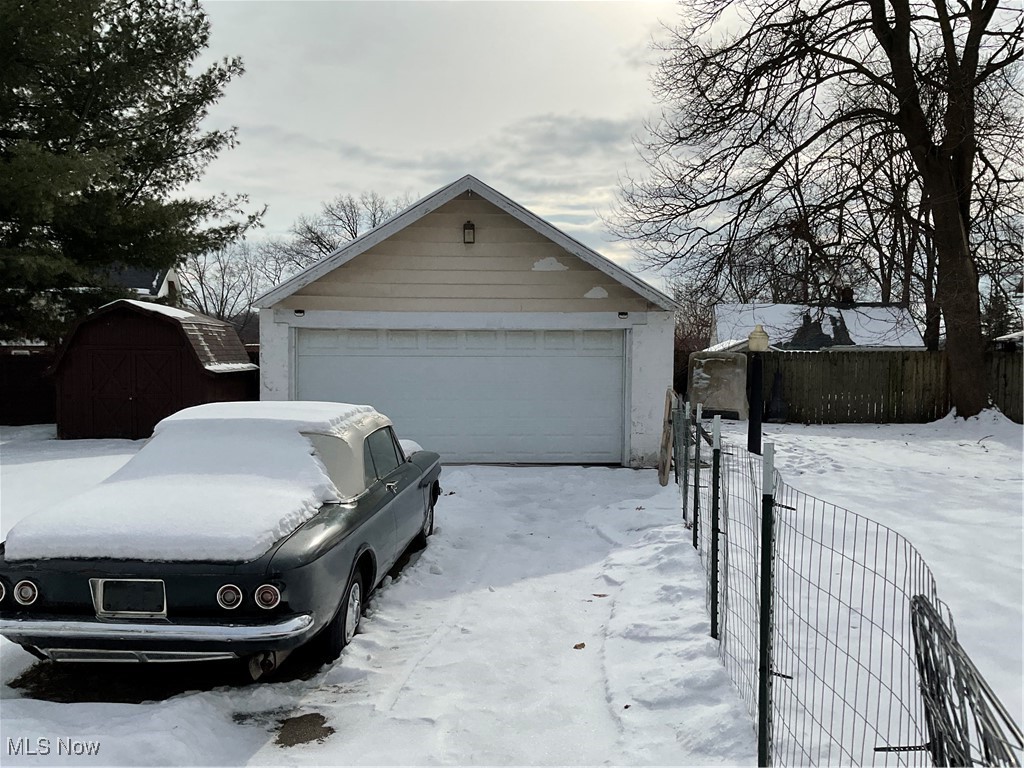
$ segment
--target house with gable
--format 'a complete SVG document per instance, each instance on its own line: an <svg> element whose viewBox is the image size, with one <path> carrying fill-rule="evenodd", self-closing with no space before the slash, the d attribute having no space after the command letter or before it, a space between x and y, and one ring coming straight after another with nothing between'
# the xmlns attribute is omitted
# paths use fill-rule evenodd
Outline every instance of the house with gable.
<svg viewBox="0 0 1024 768"><path fill-rule="evenodd" d="M262 399L310 399L372 404L394 420L398 433L440 453L445 461L487 463L593 463L648 467L655 463L662 429L664 394L672 379L675 300L469 174L436 191L259 298L261 393Z"/></svg>

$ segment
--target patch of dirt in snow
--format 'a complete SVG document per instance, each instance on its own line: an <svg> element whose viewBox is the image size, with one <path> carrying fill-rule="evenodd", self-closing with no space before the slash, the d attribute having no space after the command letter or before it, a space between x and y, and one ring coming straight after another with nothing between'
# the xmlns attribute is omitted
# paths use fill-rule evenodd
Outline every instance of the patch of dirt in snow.
<svg viewBox="0 0 1024 768"><path fill-rule="evenodd" d="M334 733L334 728L326 725L327 719L321 713L308 713L286 718L280 721L280 728L275 743L281 747L291 747L312 742L321 743Z"/></svg>

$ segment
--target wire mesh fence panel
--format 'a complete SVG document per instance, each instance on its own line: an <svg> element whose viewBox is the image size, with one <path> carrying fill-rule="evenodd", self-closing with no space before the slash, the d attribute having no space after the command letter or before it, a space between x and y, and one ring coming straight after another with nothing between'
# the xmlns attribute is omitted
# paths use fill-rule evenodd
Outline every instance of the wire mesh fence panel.
<svg viewBox="0 0 1024 768"><path fill-rule="evenodd" d="M916 666L910 608L911 597L920 593L936 600L934 579L918 552L899 534L869 519L792 489L777 478L775 493L775 576L773 602L773 682L772 686L773 760L779 764L870 764L917 765L930 763L928 735Z"/></svg>
<svg viewBox="0 0 1024 768"><path fill-rule="evenodd" d="M962 757L971 764L1019 765L1024 737L955 640L951 618L942 612L931 570L914 547L900 534L870 519L789 487L776 471L772 508L774 514L771 606L770 703L767 708L770 762L779 765L898 765L957 764ZM762 458L736 445L722 440L718 471L713 473L711 445L703 445L680 481L688 480L694 529L693 544L708 577L706 605L718 630L720 658L752 715L758 715L759 690L760 568L762 525ZM713 508L716 494L719 524L716 538L706 511ZM703 439L699 421L691 425L690 446ZM709 575L713 561L718 561L717 580ZM713 558L712 545L717 539L719 553Z"/></svg>
<svg viewBox="0 0 1024 768"><path fill-rule="evenodd" d="M760 539L761 458L723 441L721 481L721 535L720 569L721 641L719 653L731 678L738 688L752 716L756 711L758 680L757 668L758 664L759 603L758 592Z"/></svg>

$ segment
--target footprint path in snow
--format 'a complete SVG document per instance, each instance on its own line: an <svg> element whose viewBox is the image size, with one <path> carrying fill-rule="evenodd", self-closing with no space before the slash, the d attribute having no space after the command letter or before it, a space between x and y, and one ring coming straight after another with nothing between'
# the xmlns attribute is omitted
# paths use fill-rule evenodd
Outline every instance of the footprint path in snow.
<svg viewBox="0 0 1024 768"><path fill-rule="evenodd" d="M752 723L717 654L717 643L709 638L710 627L705 606L705 580L687 531L679 525L650 529L632 546L615 552L606 560L604 577L609 583L621 585L616 594L605 643L605 667L608 678L609 702L620 722L620 740L644 762L662 764L678 763L683 754L687 764L714 765L754 764ZM653 571L665 574L665 580L642 578ZM665 711L677 713L666 719Z"/></svg>

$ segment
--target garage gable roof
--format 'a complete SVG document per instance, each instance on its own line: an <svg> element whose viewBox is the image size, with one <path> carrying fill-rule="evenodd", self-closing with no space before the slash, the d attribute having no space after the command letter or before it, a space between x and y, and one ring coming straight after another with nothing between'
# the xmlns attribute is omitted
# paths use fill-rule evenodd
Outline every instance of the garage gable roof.
<svg viewBox="0 0 1024 768"><path fill-rule="evenodd" d="M670 297L600 254L581 243L473 176L467 175L425 197L388 221L360 236L259 297L253 304L260 308L268 308L341 266L464 193L472 191L591 266L626 286L653 304L667 311L677 310L680 306Z"/></svg>

